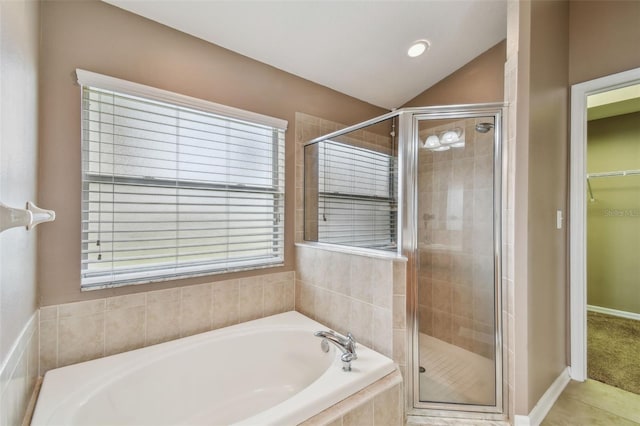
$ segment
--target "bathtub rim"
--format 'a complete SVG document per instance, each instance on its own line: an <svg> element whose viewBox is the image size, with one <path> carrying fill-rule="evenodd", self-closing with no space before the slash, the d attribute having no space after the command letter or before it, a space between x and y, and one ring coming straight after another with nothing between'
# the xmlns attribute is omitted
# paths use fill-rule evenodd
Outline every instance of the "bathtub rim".
<svg viewBox="0 0 640 426"><path fill-rule="evenodd" d="M330 328L296 311L286 312L194 335L80 363L62 367L48 371L45 375L43 385L34 409L33 418L39 424L47 424L63 406L68 405L79 392L72 381L64 381L68 389L57 390L66 396L60 401L46 401L43 409L40 405L42 392L46 387L47 377L61 376L72 370L74 376L84 376L86 370L116 363L123 363L116 367L119 376L144 368L145 364L141 365L139 357L160 350L154 361L166 358L179 353L188 351L199 345L210 341L213 335L213 340L222 340L230 336L241 336L257 333L262 330L273 330L274 326L280 330L299 330L303 328L316 331ZM359 354L373 353L385 360L382 373L377 371L375 377L369 377L354 390L342 392L338 398L324 398L323 407L301 419L297 419L296 422L304 421L354 394L397 369L396 364L389 358L363 345L358 345ZM310 388L329 373L337 371L341 374L351 374L341 371L342 364L338 352L332 347L335 358L321 375L290 398L236 423L240 425L251 419L253 424L258 420L264 424L269 424L264 414L290 401ZM108 377L108 369L89 379L88 384L82 384L79 388L84 389L98 383L100 387L106 387L109 383L100 383L101 378ZM358 361L362 364L362 359L354 362L354 370L358 372ZM87 394L85 400L92 396ZM142 355L131 356L132 353Z"/></svg>

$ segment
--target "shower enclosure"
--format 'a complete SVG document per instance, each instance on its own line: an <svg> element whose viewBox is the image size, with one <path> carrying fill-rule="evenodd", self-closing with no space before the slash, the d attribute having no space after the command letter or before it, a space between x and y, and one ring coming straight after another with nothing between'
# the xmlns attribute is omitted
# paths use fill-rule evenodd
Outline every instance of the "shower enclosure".
<svg viewBox="0 0 640 426"><path fill-rule="evenodd" d="M503 419L505 402L501 304L501 224L503 160L501 149L502 104L472 105L402 109L314 140L305 146L305 240L393 251L407 258L407 352L405 382L408 416L447 416L492 419ZM368 137L376 142L365 146L352 142L368 132L379 136Z"/></svg>

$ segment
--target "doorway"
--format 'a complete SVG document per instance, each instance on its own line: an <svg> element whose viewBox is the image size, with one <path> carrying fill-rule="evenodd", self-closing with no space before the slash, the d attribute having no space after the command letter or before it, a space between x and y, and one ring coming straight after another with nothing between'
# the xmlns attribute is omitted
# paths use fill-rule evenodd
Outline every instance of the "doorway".
<svg viewBox="0 0 640 426"><path fill-rule="evenodd" d="M624 104L620 99L609 101L604 98L640 83L640 68L572 86L571 165L570 267L571 339L571 378L581 381L591 378L607 382L606 376L624 368L611 368L612 372L593 371L598 353L592 351L601 345L605 351L611 349L611 336L616 333L614 323L622 323L621 327L635 326L635 321L640 318L640 292L631 291L631 286L639 285L637 275L626 270L637 268L637 262L627 256L638 251L630 246L640 245L640 239L633 236L640 233L640 155L634 153L636 148L622 137L612 135L624 133L624 128L637 126L637 117L632 110L614 110ZM605 364L620 364L611 360L611 355L605 355ZM610 384L625 389L624 385L614 378ZM634 102L626 100L627 108Z"/></svg>

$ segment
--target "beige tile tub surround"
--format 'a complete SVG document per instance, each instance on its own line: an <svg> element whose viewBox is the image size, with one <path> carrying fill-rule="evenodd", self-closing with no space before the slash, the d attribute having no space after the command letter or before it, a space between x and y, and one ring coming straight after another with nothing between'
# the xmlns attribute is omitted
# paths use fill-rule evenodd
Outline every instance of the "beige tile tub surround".
<svg viewBox="0 0 640 426"><path fill-rule="evenodd" d="M1 366L0 373L0 425L17 425L21 424L35 386L38 375L38 357L39 347L38 316L37 311L27 323L9 354L5 364Z"/></svg>
<svg viewBox="0 0 640 426"><path fill-rule="evenodd" d="M294 272L282 272L253 277L211 283L66 304L42 307L40 311L40 375L54 368L115 354L270 315L294 309Z"/></svg>
<svg viewBox="0 0 640 426"><path fill-rule="evenodd" d="M296 310L316 320L341 333L352 332L359 342L391 358L403 368L406 364L405 356L406 352L406 315L404 287L406 261L401 258L378 257L339 251L330 248L307 244L297 244L296 249Z"/></svg>
<svg viewBox="0 0 640 426"><path fill-rule="evenodd" d="M388 375L362 390L303 422L300 426L319 426L323 425L334 426L400 426L404 424L402 378L400 372L396 371Z"/></svg>
<svg viewBox="0 0 640 426"><path fill-rule="evenodd" d="M304 144L317 137L342 129L345 125L302 113L297 112L295 122L295 162L296 166L295 219L295 235L296 247L296 310L340 332L352 331L360 342L390 357L399 364L402 372L406 364L406 311L405 288L406 260L381 256L377 257L350 253L348 249L320 248L311 244L304 244ZM389 144L389 137L363 131L353 135L359 137L364 145L374 148Z"/></svg>

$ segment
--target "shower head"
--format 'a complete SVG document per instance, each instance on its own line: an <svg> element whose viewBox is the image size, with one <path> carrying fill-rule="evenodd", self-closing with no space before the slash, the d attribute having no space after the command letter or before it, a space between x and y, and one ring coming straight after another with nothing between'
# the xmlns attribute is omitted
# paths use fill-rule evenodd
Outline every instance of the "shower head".
<svg viewBox="0 0 640 426"><path fill-rule="evenodd" d="M480 133L486 133L490 131L490 130L494 128L494 124L486 122L481 122L483 123L479 123L475 126L475 130Z"/></svg>

